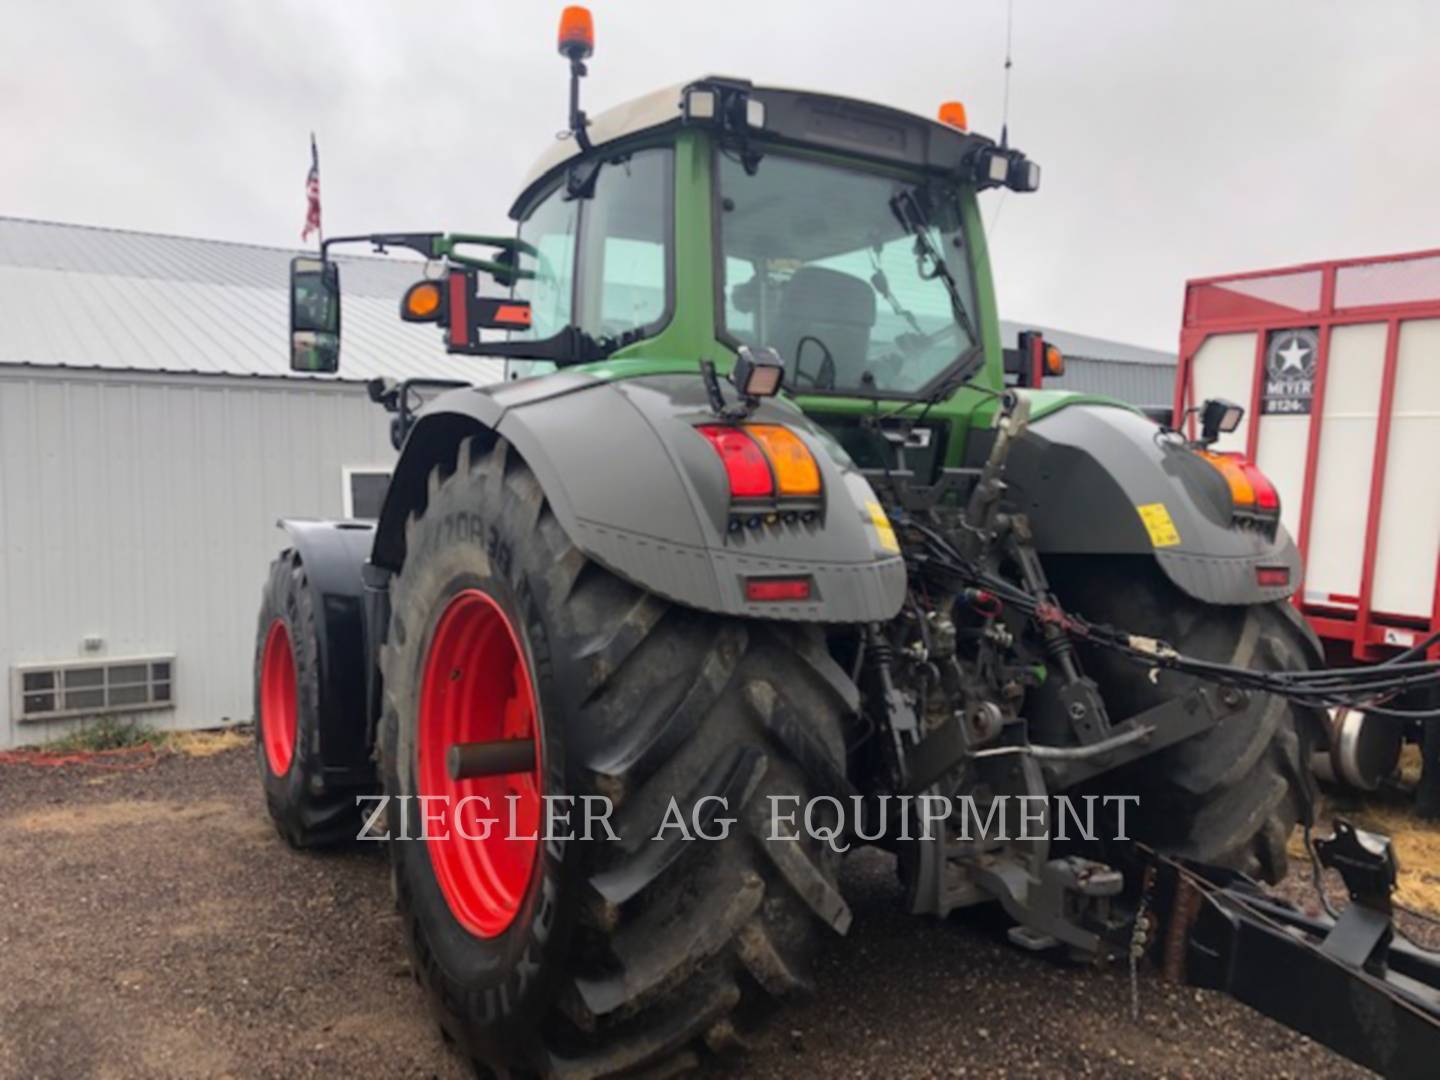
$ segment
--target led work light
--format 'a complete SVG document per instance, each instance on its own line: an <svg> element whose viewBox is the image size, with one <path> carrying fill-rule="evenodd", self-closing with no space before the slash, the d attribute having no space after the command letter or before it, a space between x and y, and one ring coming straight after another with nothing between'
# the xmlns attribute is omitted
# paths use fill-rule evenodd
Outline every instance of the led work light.
<svg viewBox="0 0 1440 1080"><path fill-rule="evenodd" d="M782 388L784 375L784 365L777 351L772 348L741 346L729 379L742 395L748 398L763 398L776 396Z"/></svg>

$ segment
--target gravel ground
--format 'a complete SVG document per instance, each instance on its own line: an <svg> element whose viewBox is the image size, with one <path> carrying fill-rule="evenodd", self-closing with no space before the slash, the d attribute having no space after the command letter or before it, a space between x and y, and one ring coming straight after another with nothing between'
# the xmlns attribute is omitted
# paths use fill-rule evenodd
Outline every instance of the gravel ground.
<svg viewBox="0 0 1440 1080"><path fill-rule="evenodd" d="M328 855L298 855L278 840L265 818L248 749L201 758L170 756L138 771L106 772L83 766L44 769L0 764L0 883L0 1075L7 1077L457 1077L464 1074L440 1039L406 963L381 850L366 848ZM1128 973L1067 968L1008 947L988 920L920 921L902 914L889 857L866 851L848 861L844 885L856 916L849 938L833 940L820 959L815 997L780 1011L730 1070L711 1064L706 1074L772 1077L1041 1075L1299 1077L1368 1075L1312 1043L1215 994L1141 977L1142 1020L1130 1021Z"/></svg>

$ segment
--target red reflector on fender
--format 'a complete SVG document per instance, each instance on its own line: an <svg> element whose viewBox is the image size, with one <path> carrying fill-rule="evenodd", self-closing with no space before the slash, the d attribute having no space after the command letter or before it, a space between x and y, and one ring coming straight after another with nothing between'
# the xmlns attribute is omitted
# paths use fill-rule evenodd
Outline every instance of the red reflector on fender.
<svg viewBox="0 0 1440 1080"><path fill-rule="evenodd" d="M1256 567L1256 583L1262 587L1283 587L1290 585L1290 571L1288 567L1263 567Z"/></svg>
<svg viewBox="0 0 1440 1080"><path fill-rule="evenodd" d="M791 601L808 601L811 597L811 583L809 578L746 578L745 583L746 600L750 602Z"/></svg>
<svg viewBox="0 0 1440 1080"><path fill-rule="evenodd" d="M774 490L774 483L768 461L757 443L741 428L723 425L704 425L696 428L710 443L723 462L729 483L732 498L761 498L771 496Z"/></svg>

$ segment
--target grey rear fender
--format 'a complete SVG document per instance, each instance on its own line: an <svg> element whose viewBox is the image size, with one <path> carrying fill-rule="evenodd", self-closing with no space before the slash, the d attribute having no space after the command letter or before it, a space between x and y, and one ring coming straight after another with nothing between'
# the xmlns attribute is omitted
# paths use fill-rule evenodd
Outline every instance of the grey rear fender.
<svg viewBox="0 0 1440 1080"><path fill-rule="evenodd" d="M534 472L560 524L584 554L644 589L700 610L751 617L837 623L884 621L897 614L905 594L905 570L888 526L877 525L878 499L841 449L791 405L763 402L749 422L784 424L806 443L820 468L823 491L809 522L799 514L738 511L731 504L723 462L694 426L714 422L699 374L655 375L606 382L580 373L565 372L501 386L450 391L433 399L406 442L380 518L372 559L377 566L396 571L405 562L405 520L425 505L428 473L453 468L459 441L474 436L484 444L503 437ZM756 602L746 598L745 581L756 577L809 577L812 591L809 601Z"/></svg>
<svg viewBox="0 0 1440 1080"><path fill-rule="evenodd" d="M1005 473L1011 501L1029 515L1041 555L1152 554L1167 576L1186 593L1208 603L1244 605L1276 601L1290 596L1300 579L1300 555L1282 525L1269 535L1256 524L1234 522L1228 484L1214 468L1170 437L1143 415L1118 406L1075 404L1040 417L1012 449ZM1289 569L1287 586L1261 586L1255 573L1258 567Z"/></svg>

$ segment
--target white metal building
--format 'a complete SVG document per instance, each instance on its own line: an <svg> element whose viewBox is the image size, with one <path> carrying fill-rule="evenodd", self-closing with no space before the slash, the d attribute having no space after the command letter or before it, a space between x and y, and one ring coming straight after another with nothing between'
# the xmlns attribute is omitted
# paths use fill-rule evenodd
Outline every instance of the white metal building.
<svg viewBox="0 0 1440 1080"><path fill-rule="evenodd" d="M1047 388L1105 395L1142 407L1169 407L1173 400L1177 358L1174 353L1097 338L1037 324L1001 321L1001 339L1008 346L1015 345L1019 331L1040 330L1046 341L1057 346L1065 357L1065 375L1044 381Z"/></svg>
<svg viewBox="0 0 1440 1080"><path fill-rule="evenodd" d="M418 277L419 263L371 258L342 260L344 341L341 376L296 376L288 370L288 250L0 218L0 665L10 686L0 712L0 747L43 741L112 710L138 714L159 726L206 727L252 717L251 660L259 592L268 563L285 539L274 523L279 516L340 517L368 472L389 469L388 415L369 401L363 381L375 376L496 379L502 364L445 355L434 327L403 324L396 313L402 289Z"/></svg>

